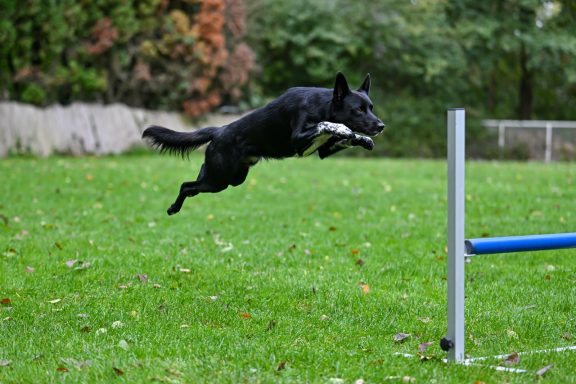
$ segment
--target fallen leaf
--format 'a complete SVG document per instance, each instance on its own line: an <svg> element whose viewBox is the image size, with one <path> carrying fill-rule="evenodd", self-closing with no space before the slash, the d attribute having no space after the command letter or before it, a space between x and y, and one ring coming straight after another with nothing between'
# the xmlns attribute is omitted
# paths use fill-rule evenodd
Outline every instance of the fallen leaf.
<svg viewBox="0 0 576 384"><path fill-rule="evenodd" d="M360 250L356 249L352 249L351 252L352 255L356 255L360 253Z"/></svg>
<svg viewBox="0 0 576 384"><path fill-rule="evenodd" d="M29 232L26 230L22 230L17 234L16 233L15 238L19 240L23 239L24 237L29 235Z"/></svg>
<svg viewBox="0 0 576 384"><path fill-rule="evenodd" d="M11 364L11 360L1 359L0 362L0 366L4 366L2 367L9 366Z"/></svg>
<svg viewBox="0 0 576 384"><path fill-rule="evenodd" d="M87 181L92 181L94 178L92 174L86 174L86 176L85 177Z"/></svg>
<svg viewBox="0 0 576 384"><path fill-rule="evenodd" d="M11 306L11 302L10 298L2 298L0 302L3 306Z"/></svg>
<svg viewBox="0 0 576 384"><path fill-rule="evenodd" d="M434 344L434 342L425 342L420 344L419 343L418 350L420 353L424 353L429 346Z"/></svg>
<svg viewBox="0 0 576 384"><path fill-rule="evenodd" d="M363 266L365 263L363 259L358 259L355 264L359 266Z"/></svg>
<svg viewBox="0 0 576 384"><path fill-rule="evenodd" d="M59 242L57 240L54 244L56 247L57 248L60 250L62 250L64 248L62 244Z"/></svg>
<svg viewBox="0 0 576 384"><path fill-rule="evenodd" d="M84 270L90 268L92 264L91 262L83 261L77 261L76 265L77 264L74 268L74 270Z"/></svg>
<svg viewBox="0 0 576 384"><path fill-rule="evenodd" d="M49 300L48 303L55 304L61 302L61 299L52 299L54 300Z"/></svg>
<svg viewBox="0 0 576 384"><path fill-rule="evenodd" d="M328 316L323 314L323 315L320 316L320 320L322 321L326 321L329 317Z"/></svg>
<svg viewBox="0 0 576 384"><path fill-rule="evenodd" d="M120 321L114 321L111 326L114 329L118 329L123 327L125 325Z"/></svg>
<svg viewBox="0 0 576 384"><path fill-rule="evenodd" d="M270 331L275 328L276 324L276 321L274 320L270 320L266 329L268 331Z"/></svg>
<svg viewBox="0 0 576 384"><path fill-rule="evenodd" d="M28 273L33 273L35 272L35 268L31 267L32 266L27 266L25 270L27 274Z"/></svg>
<svg viewBox="0 0 576 384"><path fill-rule="evenodd" d="M514 365L519 363L520 359L518 353L514 352L506 357L503 361L504 364L507 365Z"/></svg>
<svg viewBox="0 0 576 384"><path fill-rule="evenodd" d="M555 364L551 364L539 369L536 373L536 375L540 376L544 376L554 365Z"/></svg>
<svg viewBox="0 0 576 384"><path fill-rule="evenodd" d="M337 230L338 229L334 226L330 226L329 229L329 231L333 232Z"/></svg>
<svg viewBox="0 0 576 384"><path fill-rule="evenodd" d="M56 370L56 371L61 372L69 372L69 369L65 367L58 367Z"/></svg>
<svg viewBox="0 0 576 384"><path fill-rule="evenodd" d="M153 283L153 288L157 289L161 288L161 285L156 283L154 285Z"/></svg>
<svg viewBox="0 0 576 384"><path fill-rule="evenodd" d="M395 342L400 343L404 342L405 340L411 336L411 334L403 333L399 333L395 335L394 336L394 340Z"/></svg>
<svg viewBox="0 0 576 384"><path fill-rule="evenodd" d="M76 259L66 260L66 265L70 268L71 268L79 261Z"/></svg>
<svg viewBox="0 0 576 384"><path fill-rule="evenodd" d="M568 340L572 340L574 337L571 333L567 332L563 333L561 337L562 337L562 339Z"/></svg>
<svg viewBox="0 0 576 384"><path fill-rule="evenodd" d="M286 365L286 361L280 361L279 365L277 366L276 371L278 372L285 369Z"/></svg>
<svg viewBox="0 0 576 384"><path fill-rule="evenodd" d="M92 329L90 326L85 326L80 329L80 331L83 333L90 333Z"/></svg>
<svg viewBox="0 0 576 384"><path fill-rule="evenodd" d="M507 331L507 336L511 338L518 339L518 335L515 331L511 330L507 330L506 333Z"/></svg>
<svg viewBox="0 0 576 384"><path fill-rule="evenodd" d="M126 351L129 349L129 346L127 341L123 339L119 341L118 346L119 347Z"/></svg>
<svg viewBox="0 0 576 384"><path fill-rule="evenodd" d="M179 272L184 273L190 273L191 271L191 269L185 268L179 268Z"/></svg>
<svg viewBox="0 0 576 384"><path fill-rule="evenodd" d="M140 281L146 283L148 282L148 278L147 274L138 274L137 277Z"/></svg>
<svg viewBox="0 0 576 384"><path fill-rule="evenodd" d="M367 284L361 284L360 286L362 290L363 294L368 294L370 291L370 286Z"/></svg>
<svg viewBox="0 0 576 384"><path fill-rule="evenodd" d="M412 383L416 381L417 380L413 377L407 376L403 376L402 381L402 382L407 383Z"/></svg>
<svg viewBox="0 0 576 384"><path fill-rule="evenodd" d="M120 376L124 375L124 371L118 368L114 367L113 368L114 373L118 376Z"/></svg>
<svg viewBox="0 0 576 384"><path fill-rule="evenodd" d="M252 317L249 313L245 312L242 312L240 315L242 318L247 319L251 318Z"/></svg>

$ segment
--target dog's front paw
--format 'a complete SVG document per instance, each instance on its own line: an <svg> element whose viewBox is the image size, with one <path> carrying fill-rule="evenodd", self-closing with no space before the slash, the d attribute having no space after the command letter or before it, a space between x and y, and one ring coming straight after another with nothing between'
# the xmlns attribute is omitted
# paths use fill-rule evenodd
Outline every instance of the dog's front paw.
<svg viewBox="0 0 576 384"><path fill-rule="evenodd" d="M356 146L360 146L367 150L372 150L374 146L374 143L372 139L368 137L361 136L357 136L356 138L352 140L352 144Z"/></svg>

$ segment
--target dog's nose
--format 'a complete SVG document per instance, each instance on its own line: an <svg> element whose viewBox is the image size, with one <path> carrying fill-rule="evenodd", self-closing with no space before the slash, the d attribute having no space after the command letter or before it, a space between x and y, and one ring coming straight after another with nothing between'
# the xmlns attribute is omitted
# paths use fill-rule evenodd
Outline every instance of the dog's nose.
<svg viewBox="0 0 576 384"><path fill-rule="evenodd" d="M377 126L380 131L381 131L385 128L385 124L383 122L379 122Z"/></svg>

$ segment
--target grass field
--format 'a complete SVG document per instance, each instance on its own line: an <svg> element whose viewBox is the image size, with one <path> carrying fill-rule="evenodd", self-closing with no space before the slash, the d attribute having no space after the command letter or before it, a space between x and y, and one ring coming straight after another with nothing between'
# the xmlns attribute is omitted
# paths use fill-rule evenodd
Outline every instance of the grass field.
<svg viewBox="0 0 576 384"><path fill-rule="evenodd" d="M180 183L195 178L202 157L194 156L188 161L156 155L95 158L8 159L0 161L0 383L70 382L265 383L271 382L354 383L410 382L423 383L522 383L539 381L536 371L553 363L540 382L576 382L576 352L524 356L513 367L529 369L529 374L502 373L487 368L446 365L437 341L446 333L446 167L443 161L332 159L295 159L258 163L243 186L189 199L180 213L169 218L165 211L175 197ZM467 264L467 353L475 357L576 344L576 250L481 257ZM467 237L576 231L576 166L572 164L471 163L467 166ZM421 343L433 342L423 353L423 361L394 356L395 352L416 354ZM398 332L411 335L401 343L393 341Z"/></svg>

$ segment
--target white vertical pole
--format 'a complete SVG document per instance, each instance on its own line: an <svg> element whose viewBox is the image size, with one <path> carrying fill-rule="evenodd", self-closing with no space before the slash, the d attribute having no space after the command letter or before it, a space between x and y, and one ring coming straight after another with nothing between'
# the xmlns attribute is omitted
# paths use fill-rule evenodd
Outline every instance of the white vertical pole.
<svg viewBox="0 0 576 384"><path fill-rule="evenodd" d="M550 122L546 122L546 137L545 158L545 162L548 162L547 163L551 161L552 145L552 126Z"/></svg>
<svg viewBox="0 0 576 384"><path fill-rule="evenodd" d="M464 361L464 319L464 288L465 280L464 273L465 251L464 247L465 207L465 109L449 109L447 113L448 129L447 135L448 141L448 330L447 339L451 341L453 346L448 352L448 360L460 362Z"/></svg>
<svg viewBox="0 0 576 384"><path fill-rule="evenodd" d="M503 151L505 144L505 128L504 124L500 122L498 126L498 145L501 151L502 149Z"/></svg>

